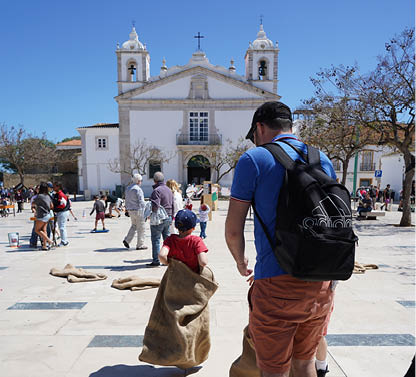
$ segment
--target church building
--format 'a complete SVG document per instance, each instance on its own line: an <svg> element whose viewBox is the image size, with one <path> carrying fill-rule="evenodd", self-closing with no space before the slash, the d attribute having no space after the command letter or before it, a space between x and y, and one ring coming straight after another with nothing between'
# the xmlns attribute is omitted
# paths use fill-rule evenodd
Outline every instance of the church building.
<svg viewBox="0 0 416 377"><path fill-rule="evenodd" d="M82 140L82 152L79 163L80 179L80 190L93 194L103 191L115 191L117 186L127 185L130 181L133 149L145 145L160 151L165 158L149 160L144 168L145 172L142 186L146 195L150 193L153 182L152 177L155 171L161 170L167 179L174 179L185 186L189 183L200 183L205 180L217 180L216 173L212 167L212 147L236 142L247 133L255 109L264 102L281 98L278 94L278 44L268 39L261 24L256 39L250 43L245 55L245 75L238 74L232 59L228 68L212 64L200 48L193 54L186 65L168 67L164 58L158 76L150 76L150 53L146 45L141 42L134 26L127 41L117 48L118 95L114 98L118 103L119 122L115 124L100 124L77 128ZM231 186L233 171L221 178L220 185Z"/></svg>

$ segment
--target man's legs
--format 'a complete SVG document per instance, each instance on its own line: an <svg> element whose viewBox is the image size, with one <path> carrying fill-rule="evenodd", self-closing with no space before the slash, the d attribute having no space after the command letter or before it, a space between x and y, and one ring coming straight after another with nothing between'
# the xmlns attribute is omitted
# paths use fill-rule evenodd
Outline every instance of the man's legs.
<svg viewBox="0 0 416 377"><path fill-rule="evenodd" d="M36 223L34 222L31 235L30 242L30 246L33 247L37 247L38 238L38 234L36 233L35 228Z"/></svg>
<svg viewBox="0 0 416 377"><path fill-rule="evenodd" d="M129 211L131 223L130 229L129 229L128 233L124 239L129 245L132 240L137 230L138 215L138 211L136 210L132 210L130 211Z"/></svg>
<svg viewBox="0 0 416 377"><path fill-rule="evenodd" d="M137 241L136 248L144 248L145 246L145 224L143 214L138 213L137 224Z"/></svg>
<svg viewBox="0 0 416 377"><path fill-rule="evenodd" d="M162 224L156 225L151 225L150 228L151 232L152 250L152 259L154 260L151 262L156 264L160 263L158 256L160 249L160 239L162 232L164 224L163 222Z"/></svg>
<svg viewBox="0 0 416 377"><path fill-rule="evenodd" d="M70 211L65 211L61 212L58 212L57 215L57 220L61 238L61 244L66 245L68 244L67 237L66 224L69 212Z"/></svg>
<svg viewBox="0 0 416 377"><path fill-rule="evenodd" d="M282 275L274 278L255 280L250 296L250 309L249 330L255 346L258 367L262 370L263 376L270 377L280 376L287 377L291 368L293 377L316 377L314 361L314 356L320 340L322 336L326 318L332 304L332 293L329 287L329 282L303 282L288 275Z"/></svg>

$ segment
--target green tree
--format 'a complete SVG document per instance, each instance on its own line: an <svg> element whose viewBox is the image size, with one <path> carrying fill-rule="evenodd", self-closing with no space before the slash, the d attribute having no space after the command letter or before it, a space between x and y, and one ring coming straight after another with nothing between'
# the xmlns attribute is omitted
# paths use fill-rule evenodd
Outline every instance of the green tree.
<svg viewBox="0 0 416 377"><path fill-rule="evenodd" d="M375 69L366 74L361 74L356 66L352 67L339 66L324 70L318 74L320 90L324 91L325 87L331 86L343 92L354 103L350 116L355 124L359 124L376 134L378 144L392 147L397 150L403 155L405 163L405 176L403 184L403 211L400 226L411 226L411 217L410 198L412 182L415 171L414 143L415 129L415 86L414 75L415 69L414 28L408 28L386 43L384 54L378 57L378 63Z"/></svg>
<svg viewBox="0 0 416 377"><path fill-rule="evenodd" d="M44 170L50 170L54 164L56 159L55 149L55 145L47 139L44 133L41 138L26 132L22 126L16 127L3 124L0 128L0 160L5 168L16 172L20 178L20 183L24 184L24 177L29 171L33 171L36 167L40 167Z"/></svg>

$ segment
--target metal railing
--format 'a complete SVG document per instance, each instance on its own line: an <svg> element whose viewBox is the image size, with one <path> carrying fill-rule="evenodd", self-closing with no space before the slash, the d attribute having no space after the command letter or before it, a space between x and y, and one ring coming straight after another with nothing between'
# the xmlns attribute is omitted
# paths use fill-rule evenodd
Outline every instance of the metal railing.
<svg viewBox="0 0 416 377"><path fill-rule="evenodd" d="M192 136L189 134L177 134L176 137L176 144L179 145L221 145L222 143L222 135L216 134L209 134L196 136Z"/></svg>
<svg viewBox="0 0 416 377"><path fill-rule="evenodd" d="M375 171L376 163L361 163L360 166L360 171Z"/></svg>

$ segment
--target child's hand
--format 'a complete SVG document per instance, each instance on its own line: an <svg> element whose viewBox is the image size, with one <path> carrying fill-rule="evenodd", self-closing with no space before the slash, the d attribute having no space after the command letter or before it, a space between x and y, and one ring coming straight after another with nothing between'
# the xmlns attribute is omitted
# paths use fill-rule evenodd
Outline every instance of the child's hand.
<svg viewBox="0 0 416 377"><path fill-rule="evenodd" d="M254 275L252 275L246 280L249 284L250 287L253 283L254 281Z"/></svg>

